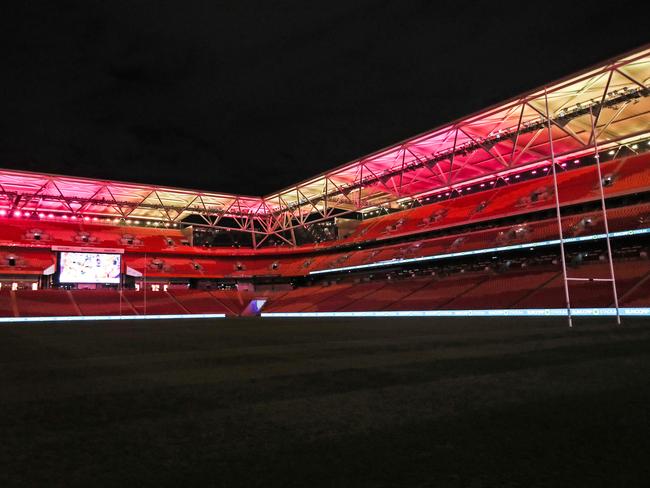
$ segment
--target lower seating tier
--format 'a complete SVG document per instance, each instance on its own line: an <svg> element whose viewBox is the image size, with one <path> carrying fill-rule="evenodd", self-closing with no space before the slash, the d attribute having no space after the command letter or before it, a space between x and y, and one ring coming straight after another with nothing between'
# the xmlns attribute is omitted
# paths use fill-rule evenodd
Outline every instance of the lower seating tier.
<svg viewBox="0 0 650 488"><path fill-rule="evenodd" d="M252 300L266 300L263 312L303 312L463 310L566 308L565 288L560 264L534 264L528 268L507 269L499 272L493 270L462 272L451 274L385 278L368 281L352 281L314 285L281 291L187 290L154 291L76 290L72 291L52 289L11 291L4 289L0 291L0 316L7 317L131 315L208 314L245 315ZM605 261L593 261L568 267L570 301L572 308L611 307L615 303L609 263ZM633 307L650 307L650 260L637 258L618 258L614 264L617 297L620 306Z"/></svg>

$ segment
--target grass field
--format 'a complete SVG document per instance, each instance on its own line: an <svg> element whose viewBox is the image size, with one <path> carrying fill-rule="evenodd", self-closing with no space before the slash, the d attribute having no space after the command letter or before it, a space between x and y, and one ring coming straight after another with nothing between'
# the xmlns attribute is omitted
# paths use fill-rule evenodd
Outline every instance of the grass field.
<svg viewBox="0 0 650 488"><path fill-rule="evenodd" d="M289 486L314 487L395 486L508 487L568 486L611 487L646 486L650 475L650 321L628 319L623 327L580 321L569 331L564 321L551 319L415 319L255 320L172 321L0 326L0 486Z"/></svg>

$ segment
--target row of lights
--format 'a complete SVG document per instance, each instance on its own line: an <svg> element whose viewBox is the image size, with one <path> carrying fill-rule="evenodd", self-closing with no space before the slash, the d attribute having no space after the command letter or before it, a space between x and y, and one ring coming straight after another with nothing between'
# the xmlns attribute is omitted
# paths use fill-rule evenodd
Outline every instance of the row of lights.
<svg viewBox="0 0 650 488"><path fill-rule="evenodd" d="M628 147L635 151L639 149L639 145L638 144L634 144ZM615 150L610 150L607 154L611 156L616 154L617 151ZM650 146L650 140L646 142L646 145Z"/></svg>
<svg viewBox="0 0 650 488"><path fill-rule="evenodd" d="M436 199L440 199L444 197L449 197L454 191L461 195L465 191L470 191L474 188L472 186L468 186L463 191L463 188L454 188L450 191L443 193L436 194ZM496 184L496 180L488 183L482 183L478 186L485 189L486 185L493 186ZM432 195L421 200L421 203L430 202L435 198ZM630 146L630 148L635 151L639 149L639 144L634 144ZM401 208L407 207L412 201L400 203ZM514 179L520 179L522 175L526 175L527 173L521 173L513 176ZM606 153L611 156L615 155L617 151L611 150ZM528 173L533 176L538 174L538 170L533 170ZM567 162L563 162L558 165L563 168L567 168ZM540 171L547 173L550 169L550 167L545 167ZM573 164L580 164L582 161L578 159L573 160ZM506 182L510 181L511 177L509 176L502 178ZM373 212L369 212L367 215L379 214L378 210ZM646 145L650 146L650 140L646 141Z"/></svg>
<svg viewBox="0 0 650 488"><path fill-rule="evenodd" d="M512 179L519 179L528 174L533 176L538 174L539 170L535 169L525 173L520 173L512 176L507 176L487 182L483 182L474 186L470 186L463 188L453 188L449 191L438 193L435 197L439 199L446 197L450 197L454 192L461 194L464 192L469 192L478 188L484 188L488 186L496 186L498 179L508 182ZM434 200L434 196L430 196L419 200L423 203L426 202L430 202ZM548 172L551 168L545 167L540 170L544 173ZM413 201L404 202L399 205L404 206L409 206L407 205ZM560 166L564 168L567 166L567 163L561 163ZM579 159L574 162L579 163Z"/></svg>
<svg viewBox="0 0 650 488"><path fill-rule="evenodd" d="M11 213L5 209L0 209L0 217L12 216L18 218L28 218L36 216L41 219L46 219L51 220L58 219L74 221L97 222L114 223L123 223L127 225L139 225L143 224L147 226L159 227L178 227L178 223L171 224L168 222L146 220L142 221L136 219L112 218L102 218L86 216L69 215L65 214L57 215L52 213L34 212L15 210Z"/></svg>
<svg viewBox="0 0 650 488"><path fill-rule="evenodd" d="M454 192L462 196L463 191L467 192L476 188L468 185L465 189L461 188L453 188L449 191L435 195L435 198L440 199L444 197L451 197ZM534 176L538 174L538 170L536 169L526 173L514 174L511 178L520 179L522 175L530 174L530 175ZM497 180L481 183L477 187L482 188L496 185ZM364 216L373 216L378 215L384 211L383 209L378 209L364 214ZM421 203L429 203L434 200L434 196L429 196L420 200ZM406 208L413 203L413 200L403 202L399 204L402 209ZM636 152L639 148L639 144L634 143L628 147ZM610 150L606 153L610 156L616 155L617 151L615 150ZM542 172L546 173L551 170L549 166L541 169ZM507 176L500 179L507 182L510 181L511 177ZM567 167L567 162L563 162L558 165L563 168ZM573 164L580 164L582 161L578 159L573 160ZM646 141L646 145L650 146L650 140Z"/></svg>

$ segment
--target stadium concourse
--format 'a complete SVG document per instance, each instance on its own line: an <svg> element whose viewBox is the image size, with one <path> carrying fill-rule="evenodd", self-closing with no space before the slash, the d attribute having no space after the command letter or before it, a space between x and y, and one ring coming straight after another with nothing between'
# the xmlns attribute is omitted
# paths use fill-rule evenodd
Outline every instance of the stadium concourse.
<svg viewBox="0 0 650 488"><path fill-rule="evenodd" d="M253 197L0 169L0 317L5 321L175 316L203 317L344 314L513 315L650 314L650 88L650 49L640 49L341 166L269 196Z"/></svg>

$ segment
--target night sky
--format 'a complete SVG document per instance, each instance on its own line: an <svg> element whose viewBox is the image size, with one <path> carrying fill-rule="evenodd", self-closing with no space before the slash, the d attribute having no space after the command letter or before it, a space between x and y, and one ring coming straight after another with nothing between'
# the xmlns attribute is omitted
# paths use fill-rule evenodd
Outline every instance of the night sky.
<svg viewBox="0 0 650 488"><path fill-rule="evenodd" d="M343 1L313 2L306 0L250 1L80 1L16 2L9 12L1 6L0 167L59 173L257 195L269 193L393 143L649 42L647 15L632 2L561 2L554 9L551 2L520 2L511 7L502 2L378 1Z"/></svg>

